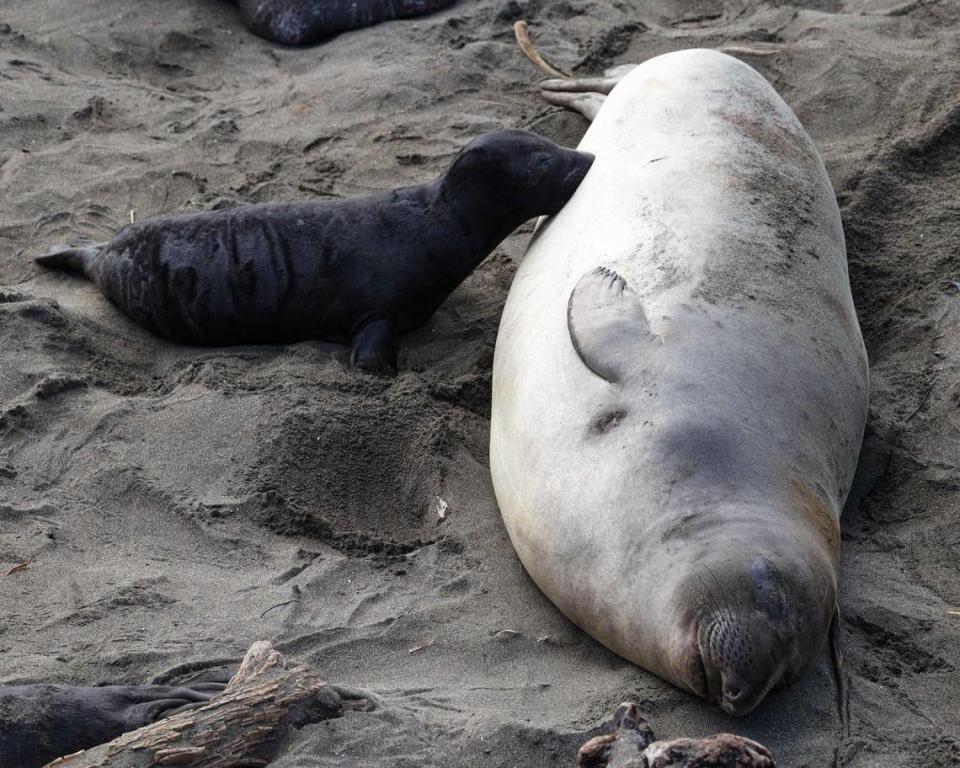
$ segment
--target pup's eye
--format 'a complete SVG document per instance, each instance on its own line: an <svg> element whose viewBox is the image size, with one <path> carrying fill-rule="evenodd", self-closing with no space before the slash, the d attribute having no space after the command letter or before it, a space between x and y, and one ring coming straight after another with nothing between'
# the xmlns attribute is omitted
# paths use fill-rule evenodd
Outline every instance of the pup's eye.
<svg viewBox="0 0 960 768"><path fill-rule="evenodd" d="M532 179L539 179L545 172L550 164L551 159L550 155L543 153L539 153L533 156L528 164L527 171L527 175Z"/></svg>

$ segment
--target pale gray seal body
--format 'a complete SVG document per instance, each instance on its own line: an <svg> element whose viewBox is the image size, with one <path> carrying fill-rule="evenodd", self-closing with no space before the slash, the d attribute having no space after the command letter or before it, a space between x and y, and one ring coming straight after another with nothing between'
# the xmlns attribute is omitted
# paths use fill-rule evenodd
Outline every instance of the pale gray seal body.
<svg viewBox="0 0 960 768"><path fill-rule="evenodd" d="M656 57L630 72L613 89L578 148L597 155L589 174L560 214L542 223L515 278L503 314L494 362L490 456L493 483L507 530L527 571L550 599L571 619L617 653L734 713L748 713L777 682L794 680L822 649L836 605L840 513L857 464L868 400L868 364L849 288L842 228L833 190L814 145L786 104L757 72L734 58L713 51L691 50Z"/></svg>

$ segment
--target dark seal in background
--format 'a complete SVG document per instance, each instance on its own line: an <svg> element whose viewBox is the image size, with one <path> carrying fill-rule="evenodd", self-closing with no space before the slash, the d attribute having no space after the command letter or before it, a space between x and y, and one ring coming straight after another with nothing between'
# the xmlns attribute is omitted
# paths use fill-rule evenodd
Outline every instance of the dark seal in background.
<svg viewBox="0 0 960 768"><path fill-rule="evenodd" d="M307 45L316 43L339 33L392 20L427 14L453 4L453 0L350 0L228 0L239 8L243 22L254 34L276 43L287 45Z"/></svg>

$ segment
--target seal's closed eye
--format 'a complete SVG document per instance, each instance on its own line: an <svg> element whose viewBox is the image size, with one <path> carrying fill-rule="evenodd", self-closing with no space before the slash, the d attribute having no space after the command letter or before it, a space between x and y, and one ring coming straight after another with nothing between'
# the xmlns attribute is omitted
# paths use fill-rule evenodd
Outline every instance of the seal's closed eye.
<svg viewBox="0 0 960 768"><path fill-rule="evenodd" d="M786 592L783 582L783 577L770 559L763 557L752 561L750 565L750 573L756 596L755 606L775 621L784 621L787 617Z"/></svg>

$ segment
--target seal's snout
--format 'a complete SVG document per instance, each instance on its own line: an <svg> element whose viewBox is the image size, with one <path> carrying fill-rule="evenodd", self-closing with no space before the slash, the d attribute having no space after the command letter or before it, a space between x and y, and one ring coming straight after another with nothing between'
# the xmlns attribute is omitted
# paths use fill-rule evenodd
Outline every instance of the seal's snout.
<svg viewBox="0 0 960 768"><path fill-rule="evenodd" d="M743 700L745 688L740 679L734 675L723 678L722 697L723 700L733 706L736 707L739 702Z"/></svg>
<svg viewBox="0 0 960 768"><path fill-rule="evenodd" d="M722 676L722 684L720 704L725 711L731 714L746 714L753 709L765 693L766 688L757 696L751 689L750 683L735 672L730 672Z"/></svg>
<svg viewBox="0 0 960 768"><path fill-rule="evenodd" d="M727 712L734 715L743 715L750 712L782 678L790 656L786 639L780 630L764 615L756 610L740 608L718 610L702 622L698 634L698 643L707 692L707 698L716 702Z"/></svg>
<svg viewBox="0 0 960 768"><path fill-rule="evenodd" d="M588 173L595 159L594 155L590 153L567 149L558 158L558 173L555 177L555 191L548 205L547 213L554 215L570 200Z"/></svg>
<svg viewBox="0 0 960 768"><path fill-rule="evenodd" d="M587 174L595 160L595 156L591 153L574 150L571 153L570 169L564 178L563 185L565 189L568 193L568 197L574 193Z"/></svg>
<svg viewBox="0 0 960 768"><path fill-rule="evenodd" d="M592 153L579 150L572 150L573 154L577 157L579 164L583 166L585 174L589 169L597 157Z"/></svg>
<svg viewBox="0 0 960 768"><path fill-rule="evenodd" d="M583 180L594 160L593 154L562 147L543 137L526 131L506 130L481 135L464 147L454 160L448 173L459 180L458 186L468 185L481 190L488 199L500 205L506 205L522 212L529 217L555 214L563 207Z"/></svg>
<svg viewBox="0 0 960 768"><path fill-rule="evenodd" d="M708 563L701 560L699 572L680 583L680 594L687 603L696 594L696 607L685 615L679 614L686 632L694 630L694 647L687 652L678 668L685 670L691 689L732 715L744 715L753 710L775 686L792 682L806 668L822 646L833 613L812 611L809 595L823 595L823 606L835 606L835 586L827 576L819 577L820 570L791 558L787 545L779 546L775 540L761 552L737 549L714 558Z"/></svg>

